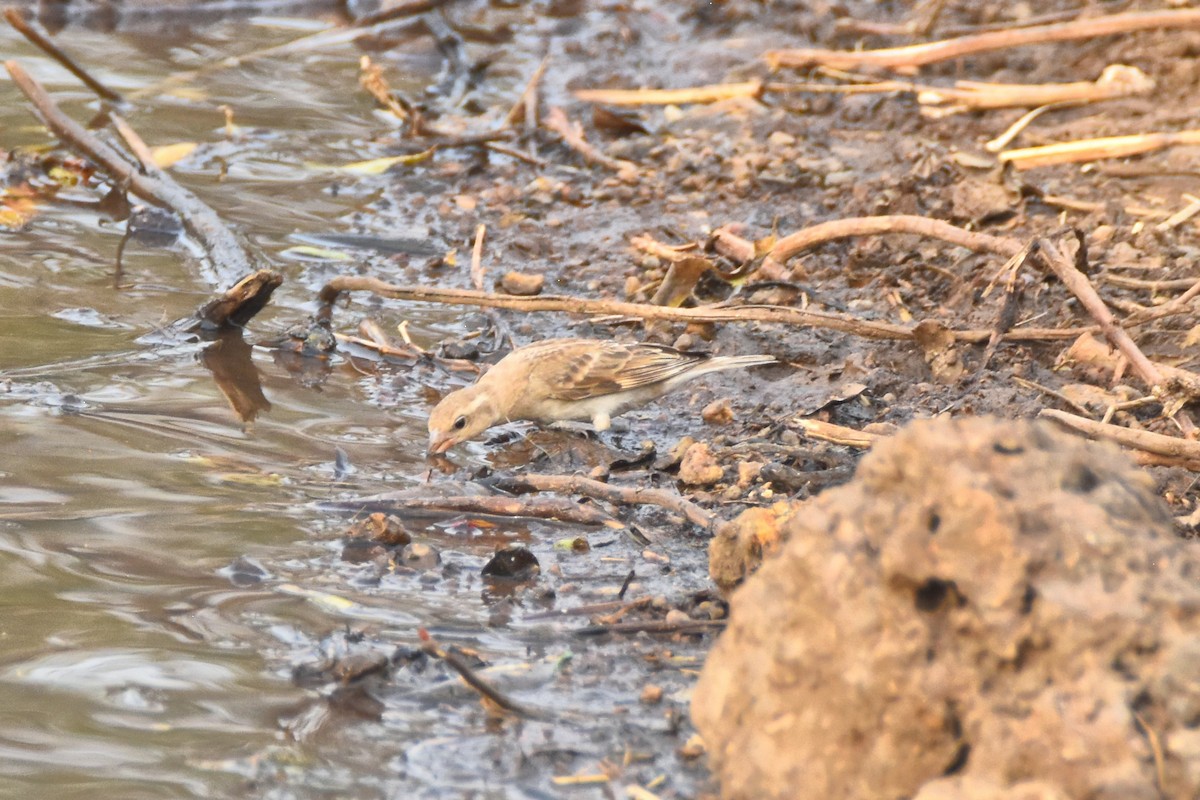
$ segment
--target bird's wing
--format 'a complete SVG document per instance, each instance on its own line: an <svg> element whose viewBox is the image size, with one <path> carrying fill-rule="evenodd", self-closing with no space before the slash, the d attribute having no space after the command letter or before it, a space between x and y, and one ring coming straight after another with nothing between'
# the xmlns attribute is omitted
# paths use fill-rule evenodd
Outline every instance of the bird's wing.
<svg viewBox="0 0 1200 800"><path fill-rule="evenodd" d="M642 388L666 381L685 372L709 357L702 354L684 353L665 346L646 344L624 345L613 342L564 345L544 353L545 362L542 371L548 396L560 400L579 400Z"/></svg>

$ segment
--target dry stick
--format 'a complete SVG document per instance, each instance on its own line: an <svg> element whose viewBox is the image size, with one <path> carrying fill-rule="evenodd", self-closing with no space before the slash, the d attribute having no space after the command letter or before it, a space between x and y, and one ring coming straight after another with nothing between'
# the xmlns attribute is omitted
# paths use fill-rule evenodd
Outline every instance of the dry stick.
<svg viewBox="0 0 1200 800"><path fill-rule="evenodd" d="M482 223L477 225L472 252L470 270L470 276L472 284L476 290L482 291L485 271L482 261L483 244L486 230L486 226Z"/></svg>
<svg viewBox="0 0 1200 800"><path fill-rule="evenodd" d="M1081 140L1005 151L998 154L1000 162L1010 162L1019 170L1066 163L1073 163L1130 156L1179 145L1200 145L1200 130L1187 130L1175 132L1159 132Z"/></svg>
<svg viewBox="0 0 1200 800"><path fill-rule="evenodd" d="M1081 416L1054 409L1044 409L1038 415L1051 419L1075 430L1091 436L1110 440L1126 447L1147 452L1156 455L1179 459L1193 463L1200 463L1200 443L1192 440L1098 422Z"/></svg>
<svg viewBox="0 0 1200 800"><path fill-rule="evenodd" d="M466 290L412 285L394 285L369 277L344 275L331 279L320 292L319 299L324 308L330 308L341 292L368 291L380 296L410 301L503 308L527 311L545 311L597 315L608 315L688 323L735 322L767 322L833 330L873 340L910 340L915 337L910 327L880 321L862 320L848 316L780 306L756 305L722 307L676 308L647 304L553 295L521 297ZM1094 328L1015 329L1004 336L1007 341L1039 341L1073 339ZM952 330L956 340L971 343L987 342L991 335L991 330Z"/></svg>
<svg viewBox="0 0 1200 800"><path fill-rule="evenodd" d="M538 122L536 113L538 86L549 64L550 58L548 54L542 60L531 76L521 95L506 116L505 125L511 127L523 121L526 125L526 133L531 133L536 129Z"/></svg>
<svg viewBox="0 0 1200 800"><path fill-rule="evenodd" d="M476 673L457 652L440 647L425 628L419 628L418 633L422 649L425 653L444 662L460 675L465 683L495 705L504 710L517 715L534 719L547 719L549 715L542 711L522 704L506 696Z"/></svg>
<svg viewBox="0 0 1200 800"><path fill-rule="evenodd" d="M756 80L740 83L708 85L678 89L581 89L573 92L574 96L581 101L626 106L649 105L672 105L712 103L733 98L757 98L762 94L764 86L762 81Z"/></svg>
<svg viewBox="0 0 1200 800"><path fill-rule="evenodd" d="M628 161L612 158L603 153L584 140L582 130L578 123L572 123L560 107L551 107L542 123L545 128L559 135L568 146L580 154L587 163L599 165L616 172L622 180L629 181L636 177L636 165Z"/></svg>
<svg viewBox="0 0 1200 800"><path fill-rule="evenodd" d="M1028 28L1002 30L907 46L854 52L814 48L767 51L764 56L770 68L788 67L799 68L822 65L845 69L861 67L903 68L920 66L974 54L1019 46L1090 38L1143 30L1200 26L1200 8L1119 14Z"/></svg>
<svg viewBox="0 0 1200 800"><path fill-rule="evenodd" d="M99 139L61 111L43 87L16 62L11 60L4 63L13 81L34 106L37 114L51 131L66 144L94 162L118 184L139 197L178 214L187 230L200 242L217 272L215 283L219 286L231 284L255 270L252 261L236 237L209 206L164 173L144 174L128 162L122 154Z"/></svg>
<svg viewBox="0 0 1200 800"><path fill-rule="evenodd" d="M677 493L662 489L634 486L629 487L617 486L580 476L541 474L521 474L502 478L494 483L497 488L508 492L541 491L587 496L613 503L629 505L652 505L680 514L699 527L709 529L716 519L715 515Z"/></svg>
<svg viewBox="0 0 1200 800"><path fill-rule="evenodd" d="M369 14L354 21L354 27L363 28L427 12L447 4L448 0L405 0L373 14Z"/></svg>
<svg viewBox="0 0 1200 800"><path fill-rule="evenodd" d="M69 55L58 47L55 43L35 27L27 22L19 10L11 7L4 9L4 16L7 22L28 40L60 64L98 96L103 99L115 103L123 102L122 96L109 88L93 77Z"/></svg>
<svg viewBox="0 0 1200 800"><path fill-rule="evenodd" d="M1152 390L1163 385L1164 378L1157 366L1147 358L1138 346L1116 320L1086 276L1052 243L1044 239L1040 239L1036 242L1041 260L1078 299L1091 316L1096 320L1106 337L1129 362L1142 379Z"/></svg>
<svg viewBox="0 0 1200 800"><path fill-rule="evenodd" d="M389 497L384 495L351 504L357 510L377 511L400 514L475 514L487 516L541 519L587 525L599 525L619 529L625 526L597 508L561 499L527 498L481 495L434 497ZM339 508L347 504L334 503Z"/></svg>

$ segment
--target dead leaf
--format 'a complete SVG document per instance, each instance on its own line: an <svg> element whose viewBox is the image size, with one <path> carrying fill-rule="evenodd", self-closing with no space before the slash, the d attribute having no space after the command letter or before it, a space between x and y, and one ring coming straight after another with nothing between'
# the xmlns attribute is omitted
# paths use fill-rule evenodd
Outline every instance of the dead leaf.
<svg viewBox="0 0 1200 800"><path fill-rule="evenodd" d="M665 277L651 300L652 304L671 307L679 307L690 297L701 277L715 267L707 258L696 256L687 256L679 260L672 262Z"/></svg>
<svg viewBox="0 0 1200 800"><path fill-rule="evenodd" d="M197 143L191 142L179 143L152 148L152 154L155 165L161 169L167 169L190 155L197 147Z"/></svg>

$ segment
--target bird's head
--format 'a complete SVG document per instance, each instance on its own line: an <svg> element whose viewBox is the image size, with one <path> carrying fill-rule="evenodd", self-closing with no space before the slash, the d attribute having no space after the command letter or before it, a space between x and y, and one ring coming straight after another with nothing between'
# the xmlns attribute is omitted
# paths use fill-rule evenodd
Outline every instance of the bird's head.
<svg viewBox="0 0 1200 800"><path fill-rule="evenodd" d="M478 384L450 392L433 408L428 421L429 439L428 454L442 454L457 444L473 438L499 422L500 416L487 388Z"/></svg>

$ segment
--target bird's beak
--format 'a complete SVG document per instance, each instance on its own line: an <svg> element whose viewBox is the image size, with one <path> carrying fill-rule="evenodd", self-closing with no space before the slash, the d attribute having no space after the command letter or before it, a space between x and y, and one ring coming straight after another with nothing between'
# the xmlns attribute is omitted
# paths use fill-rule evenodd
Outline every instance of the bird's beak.
<svg viewBox="0 0 1200 800"><path fill-rule="evenodd" d="M444 453L452 447L456 443L453 438L439 434L435 432L430 434L429 444L427 450L427 455L436 455Z"/></svg>

